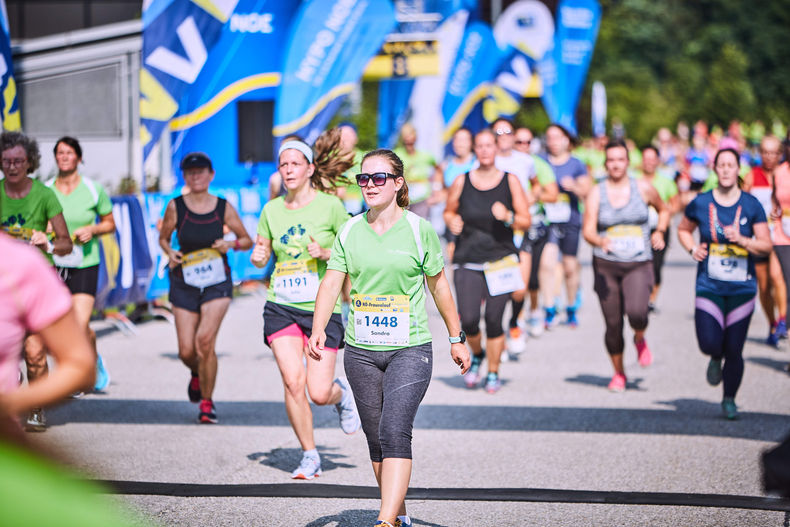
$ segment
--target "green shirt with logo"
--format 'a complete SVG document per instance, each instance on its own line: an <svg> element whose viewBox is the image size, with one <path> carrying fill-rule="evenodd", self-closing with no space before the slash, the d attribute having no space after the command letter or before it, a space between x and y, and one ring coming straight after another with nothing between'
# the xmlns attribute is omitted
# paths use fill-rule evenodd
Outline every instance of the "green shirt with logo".
<svg viewBox="0 0 790 527"><path fill-rule="evenodd" d="M0 226L13 237L24 240L29 241L33 231L45 232L50 219L64 211L53 191L37 180L32 180L32 185L30 191L25 197L18 199L9 198L5 189L5 181L0 181ZM52 254L46 254L47 259L52 263Z"/></svg>
<svg viewBox="0 0 790 527"><path fill-rule="evenodd" d="M424 276L436 276L445 267L439 239L435 231L427 221L412 214L405 212L388 231L380 235L375 232L367 222L367 213L353 217L343 228L340 235L336 238L327 268L349 274L352 299L345 339L351 345L374 351L390 351L408 346L361 344L355 338L355 307L354 295L372 296L403 295L408 296L409 312L409 337L408 347L424 344L433 340L428 326L428 318L425 306ZM417 223L422 252L418 247L415 231L406 215L411 214Z"/></svg>
<svg viewBox="0 0 790 527"><path fill-rule="evenodd" d="M314 199L305 206L298 209L286 209L284 197L278 197L265 205L261 214L257 230L257 234L272 241L272 249L279 264L294 260L313 260L306 248L312 242L311 237L323 248L332 247L336 235L341 227L348 219L348 214L339 198L322 192L316 192ZM267 301L307 311L315 311L315 300L303 302L286 302L277 300L273 282L268 291ZM318 276L319 280L323 278L327 267L327 261L316 259ZM335 312L340 313L340 304L339 299L335 307Z"/></svg>

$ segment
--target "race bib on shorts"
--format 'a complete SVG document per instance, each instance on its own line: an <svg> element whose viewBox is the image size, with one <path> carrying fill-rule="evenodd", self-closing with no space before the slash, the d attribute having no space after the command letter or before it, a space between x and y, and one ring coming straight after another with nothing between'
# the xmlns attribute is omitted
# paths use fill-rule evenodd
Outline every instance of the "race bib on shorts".
<svg viewBox="0 0 790 527"><path fill-rule="evenodd" d="M56 266L68 268L77 268L82 263L83 257L83 250L81 245L74 243L72 251L68 254L63 256L60 256L53 254L53 260Z"/></svg>
<svg viewBox="0 0 790 527"><path fill-rule="evenodd" d="M634 257L645 251L645 244L641 227L637 225L619 225L610 227L606 231L606 236L610 241L610 252L614 255L620 258L627 259Z"/></svg>
<svg viewBox="0 0 790 527"><path fill-rule="evenodd" d="M496 296L516 291L524 288L525 286L521 272L517 255L509 255L504 258L494 262L487 263L484 268L484 274L489 292L492 296Z"/></svg>
<svg viewBox="0 0 790 527"><path fill-rule="evenodd" d="M409 343L409 295L370 295L358 294L353 296L355 340L357 344L362 344L407 347Z"/></svg>
<svg viewBox="0 0 790 527"><path fill-rule="evenodd" d="M222 256L220 252L214 249L208 248L195 251L185 254L182 260L182 270L185 283L191 286L199 288L204 288L224 282L227 278L224 264Z"/></svg>
<svg viewBox="0 0 790 527"><path fill-rule="evenodd" d="M554 224L559 223L566 223L570 221L571 215L571 210L570 197L566 194L559 194L557 202L553 203L545 203L544 208L546 217L549 222Z"/></svg>
<svg viewBox="0 0 790 527"><path fill-rule="evenodd" d="M276 301L283 303L299 303L315 301L319 285L319 280L316 259L308 260L291 260L283 262L277 262L272 278Z"/></svg>
<svg viewBox="0 0 790 527"><path fill-rule="evenodd" d="M712 278L717 280L733 282L742 282L748 280L748 252L740 246L729 244L711 244L709 249L708 262L708 275Z"/></svg>

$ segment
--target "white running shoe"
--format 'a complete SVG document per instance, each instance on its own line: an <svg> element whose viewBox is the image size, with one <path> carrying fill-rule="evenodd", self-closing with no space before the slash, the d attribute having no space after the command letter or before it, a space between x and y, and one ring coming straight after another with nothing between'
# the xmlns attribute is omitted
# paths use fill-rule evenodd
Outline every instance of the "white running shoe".
<svg viewBox="0 0 790 527"><path fill-rule="evenodd" d="M298 479L311 480L321 475L322 474L321 467L320 458L306 455L303 455L300 465L291 474L292 479Z"/></svg>
<svg viewBox="0 0 790 527"><path fill-rule="evenodd" d="M337 411L339 415L340 426L345 434L352 434L358 430L361 426L361 421L356 408L353 394L350 387L345 380L339 378L334 381L340 386L342 393L341 401L335 405Z"/></svg>

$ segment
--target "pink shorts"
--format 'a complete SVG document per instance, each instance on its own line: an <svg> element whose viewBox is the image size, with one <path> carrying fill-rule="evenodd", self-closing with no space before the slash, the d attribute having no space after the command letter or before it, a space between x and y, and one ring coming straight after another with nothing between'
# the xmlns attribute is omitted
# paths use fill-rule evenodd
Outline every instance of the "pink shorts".
<svg viewBox="0 0 790 527"><path fill-rule="evenodd" d="M267 341L270 346L273 341L281 337L301 337L303 341L303 346L308 347L308 338L299 326L294 323L268 336ZM334 353L338 352L338 348L333 348L325 347L324 350Z"/></svg>

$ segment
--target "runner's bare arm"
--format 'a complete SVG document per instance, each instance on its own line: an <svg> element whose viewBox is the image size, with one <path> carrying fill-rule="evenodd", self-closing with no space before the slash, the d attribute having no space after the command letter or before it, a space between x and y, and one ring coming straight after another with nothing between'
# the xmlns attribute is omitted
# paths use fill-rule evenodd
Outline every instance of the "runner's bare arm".
<svg viewBox="0 0 790 527"><path fill-rule="evenodd" d="M453 234L459 235L463 229L463 221L461 217L458 213L459 201L463 188L465 179L465 175L459 175L454 181L449 190L446 206L443 214L443 218L447 226Z"/></svg>
<svg viewBox="0 0 790 527"><path fill-rule="evenodd" d="M327 269L319 287L316 298L312 327L312 333L308 342L308 354L316 360L321 360L321 358L326 338L325 330L335 306L338 297L341 293L346 276L346 273L331 269Z"/></svg>
<svg viewBox="0 0 790 527"><path fill-rule="evenodd" d="M434 299L436 305L444 321L448 331L449 336L455 337L459 335L461 330L460 320L444 270L434 276L426 276L428 287ZM470 366L470 359L469 350L464 343L451 344L451 355L454 362L460 366L461 370L461 374L465 374L468 370Z"/></svg>
<svg viewBox="0 0 790 527"><path fill-rule="evenodd" d="M53 249L53 253L59 256L63 256L71 253L73 247L66 223L62 213L58 213L49 220L54 232Z"/></svg>
<svg viewBox="0 0 790 527"><path fill-rule="evenodd" d="M94 384L96 360L84 329L78 324L72 308L65 315L39 332L47 348L57 363L57 368L51 371L47 377L6 394L0 395L0 409L10 415L18 415L26 412L35 407L47 406L63 399L74 392L86 389Z"/></svg>
<svg viewBox="0 0 790 527"><path fill-rule="evenodd" d="M171 200L167 205L159 236L159 244L163 251L169 258L171 266L177 264L181 263L181 259L182 255L180 251L173 250L170 243L171 237L176 225L177 215L175 201Z"/></svg>
<svg viewBox="0 0 790 527"><path fill-rule="evenodd" d="M76 239L81 243L86 243L96 236L111 233L115 231L115 224L112 212L108 213L108 214L100 216L100 220L98 223L84 226L77 229L73 233Z"/></svg>
<svg viewBox="0 0 790 527"><path fill-rule="evenodd" d="M511 193L513 201L514 213L512 228L524 231L528 230L531 224L531 217L529 211L529 204L525 192L518 179L514 174L508 174L508 183Z"/></svg>
<svg viewBox="0 0 790 527"><path fill-rule="evenodd" d="M582 233L585 240L594 247L600 247L608 252L608 240L604 237L599 236L597 230L598 215L600 202L600 187L596 186L589 193L585 201L585 208L583 220Z"/></svg>
<svg viewBox="0 0 790 527"><path fill-rule="evenodd" d="M272 240L261 236L262 235L257 235L251 258L251 263L259 268L265 267L271 255L272 244Z"/></svg>
<svg viewBox="0 0 790 527"><path fill-rule="evenodd" d="M690 253L693 259L698 262L704 260L707 256L707 243L696 244L693 234L698 227L698 224L684 215L679 223L677 236L681 245L686 251Z"/></svg>
<svg viewBox="0 0 790 527"><path fill-rule="evenodd" d="M238 213L234 207L229 203L226 204L224 222L236 236L236 240L229 242L234 250L239 250L244 251L253 247L253 242L244 226Z"/></svg>

